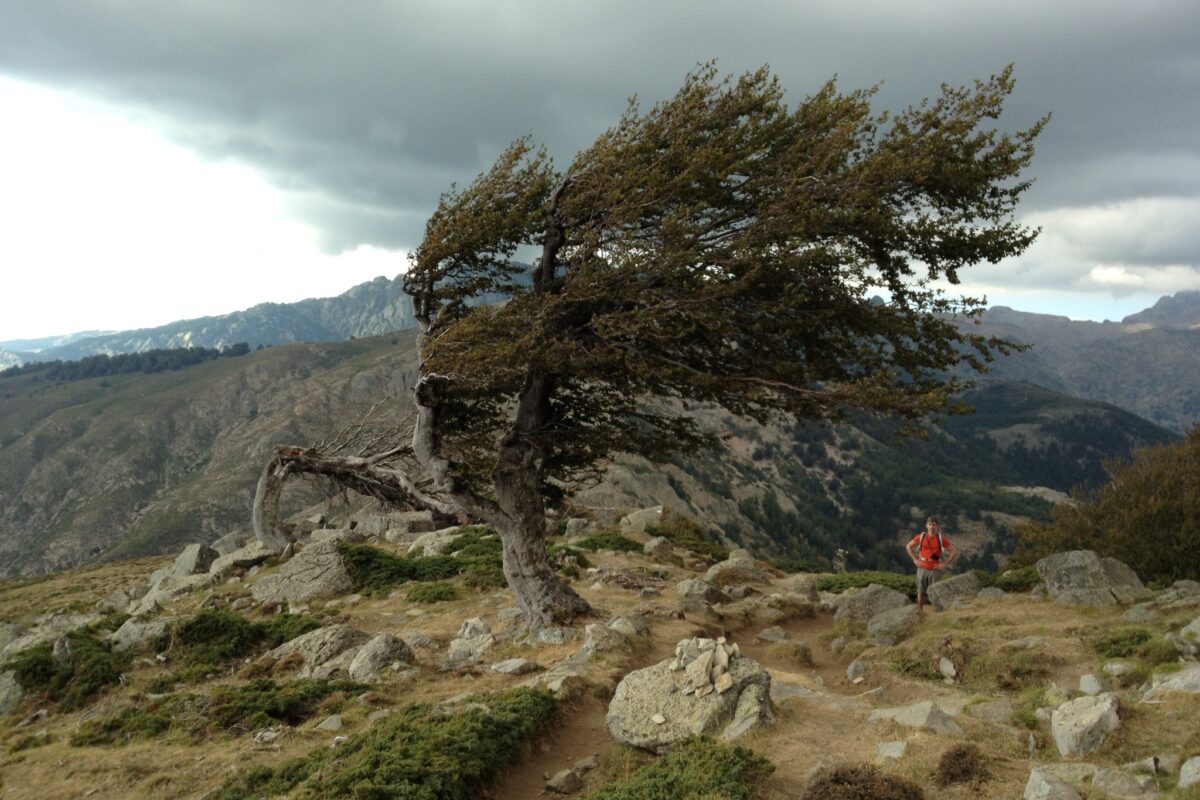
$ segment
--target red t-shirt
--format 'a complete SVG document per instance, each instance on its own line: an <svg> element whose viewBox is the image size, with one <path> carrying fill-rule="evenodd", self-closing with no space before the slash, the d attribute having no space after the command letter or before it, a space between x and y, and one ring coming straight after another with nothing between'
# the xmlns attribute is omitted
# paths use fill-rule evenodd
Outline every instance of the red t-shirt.
<svg viewBox="0 0 1200 800"><path fill-rule="evenodd" d="M919 549L917 553L917 562L920 567L931 570L941 568L947 555L941 550L951 544L949 539L944 534L940 535L941 547L939 543L939 535L922 532L913 537L909 544L919 544ZM935 559L934 555L940 555L941 559Z"/></svg>

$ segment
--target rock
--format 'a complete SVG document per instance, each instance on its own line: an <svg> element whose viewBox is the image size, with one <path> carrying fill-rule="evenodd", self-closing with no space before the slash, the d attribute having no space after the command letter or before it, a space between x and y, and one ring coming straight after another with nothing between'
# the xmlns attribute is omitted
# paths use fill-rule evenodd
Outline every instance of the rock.
<svg viewBox="0 0 1200 800"><path fill-rule="evenodd" d="M1103 665L1102 671L1108 675L1117 678L1121 677L1130 673L1135 669L1135 665L1131 663L1123 661L1110 661Z"/></svg>
<svg viewBox="0 0 1200 800"><path fill-rule="evenodd" d="M1122 800L1140 800L1157 797L1157 788L1152 778L1148 776L1136 776L1120 770L1103 767L1098 767L1092 779L1092 787L1108 796Z"/></svg>
<svg viewBox="0 0 1200 800"><path fill-rule="evenodd" d="M565 536L580 535L592 530L594 527L591 519L586 518L575 517L568 518L564 532Z"/></svg>
<svg viewBox="0 0 1200 800"><path fill-rule="evenodd" d="M323 627L297 637L272 650L267 654L278 662L295 653L303 660L303 665L297 673L299 677L328 677L327 673L341 669L348 669L358 647L370 639L369 635L348 625L339 623Z"/></svg>
<svg viewBox="0 0 1200 800"><path fill-rule="evenodd" d="M490 627L482 618L476 617L465 620L462 624L455 639L451 641L447 657L450 664L475 663L482 659L483 654L492 647L495 642Z"/></svg>
<svg viewBox="0 0 1200 800"><path fill-rule="evenodd" d="M817 587L817 576L805 573L789 574L776 582L783 589L799 595L807 601L814 604L819 603L820 599Z"/></svg>
<svg viewBox="0 0 1200 800"><path fill-rule="evenodd" d="M1097 695L1108 690L1108 687L1103 679L1093 674L1089 673L1081 676L1079 680L1079 691L1086 695Z"/></svg>
<svg viewBox="0 0 1200 800"><path fill-rule="evenodd" d="M611 734L622 744L664 753L676 742L690 735L714 734L720 731L731 738L769 720L770 675L757 663L738 654L737 648L709 639L688 639L678 643L675 657L646 668L630 672L620 681L608 710L607 723ZM722 674L728 674L733 685L723 692L715 690L709 681L722 660L713 656L718 647L729 661ZM702 671L708 671L702 686L697 686Z"/></svg>
<svg viewBox="0 0 1200 800"><path fill-rule="evenodd" d="M1037 570L1051 597L1058 602L1066 604L1083 604L1101 607L1119 604L1126 605L1151 598L1151 594L1132 570L1117 559L1102 558L1092 551L1078 550L1047 556L1036 563Z"/></svg>
<svg viewBox="0 0 1200 800"><path fill-rule="evenodd" d="M1070 783L1052 773L1044 767L1039 766L1032 769L1023 793L1023 800L1082 800L1082 796Z"/></svg>
<svg viewBox="0 0 1200 800"><path fill-rule="evenodd" d="M927 598L938 610L944 610L957 600L964 600L976 596L983 587L977 576L972 572L967 572L937 581L928 589Z"/></svg>
<svg viewBox="0 0 1200 800"><path fill-rule="evenodd" d="M1200 756L1196 756L1188 759L1180 769L1177 786L1180 788L1187 788L1196 785L1200 785Z"/></svg>
<svg viewBox="0 0 1200 800"><path fill-rule="evenodd" d="M411 649L436 649L438 645L437 641L432 637L422 631L409 629L400 631L399 635Z"/></svg>
<svg viewBox="0 0 1200 800"><path fill-rule="evenodd" d="M1155 699L1170 692L1193 693L1200 693L1200 665L1190 665L1174 673L1156 674L1152 677L1150 690L1147 692L1146 699Z"/></svg>
<svg viewBox="0 0 1200 800"><path fill-rule="evenodd" d="M578 638L578 631L570 627L561 626L559 627L549 627L539 630L535 638L538 643L548 645L559 645L566 644Z"/></svg>
<svg viewBox="0 0 1200 800"><path fill-rule="evenodd" d="M787 700L795 698L801 698L812 697L818 693L798 683L774 680L772 680L770 690L770 698L773 703L780 704Z"/></svg>
<svg viewBox="0 0 1200 800"><path fill-rule="evenodd" d="M866 621L883 612L910 604L907 596L884 586L877 584L871 584L865 588L851 595L843 595L834 616L835 620Z"/></svg>
<svg viewBox="0 0 1200 800"><path fill-rule="evenodd" d="M623 634L610 627L595 623L586 625L584 633L584 642L581 650L591 654L624 648L627 644L627 639Z"/></svg>
<svg viewBox="0 0 1200 800"><path fill-rule="evenodd" d="M607 623L608 627L628 638L634 638L648 634L650 630L649 624L644 617L635 615L616 616Z"/></svg>
<svg viewBox="0 0 1200 800"><path fill-rule="evenodd" d="M891 646L908 637L915 628L918 620L918 612L916 606L909 604L886 610L871 617L868 623L868 642L874 646Z"/></svg>
<svg viewBox="0 0 1200 800"><path fill-rule="evenodd" d="M904 726L955 736L962 735L962 728L933 701L925 701L910 706L878 709L873 710L868 717L868 721L891 721Z"/></svg>
<svg viewBox="0 0 1200 800"><path fill-rule="evenodd" d="M256 541L251 533L245 531L237 530L224 535L212 542L210 546L213 549L221 556L231 553L243 547L252 541Z"/></svg>
<svg viewBox="0 0 1200 800"><path fill-rule="evenodd" d="M144 616L156 612L169 602L182 595L213 584L213 577L208 574L192 574L183 576L168 575L153 583L145 595L131 602L128 612L131 616Z"/></svg>
<svg viewBox="0 0 1200 800"><path fill-rule="evenodd" d="M23 637L27 632L24 627L15 623L4 621L0 621L0 652L4 651L11 643Z"/></svg>
<svg viewBox="0 0 1200 800"><path fill-rule="evenodd" d="M0 714L6 714L15 710L23 699L25 694L23 689L17 680L13 670L0 671Z"/></svg>
<svg viewBox="0 0 1200 800"><path fill-rule="evenodd" d="M704 577L704 581L719 587L725 587L737 584L758 583L769 583L773 576L753 558L748 551L739 549L731 552L729 558L709 568Z"/></svg>
<svg viewBox="0 0 1200 800"><path fill-rule="evenodd" d="M512 658L491 664L490 668L493 672L510 675L522 675L540 671L541 669L540 665L535 662L528 659L520 658Z"/></svg>
<svg viewBox="0 0 1200 800"><path fill-rule="evenodd" d="M1164 754L1159 756L1152 756L1137 762L1133 762L1123 765L1123 769L1136 772L1144 772L1153 774L1176 775L1180 770L1182 759L1178 754Z"/></svg>
<svg viewBox="0 0 1200 800"><path fill-rule="evenodd" d="M170 620L164 619L157 619L148 621L133 617L129 617L117 630L110 634L108 638L114 652L121 652L137 649L144 645L149 644L167 632Z"/></svg>
<svg viewBox="0 0 1200 800"><path fill-rule="evenodd" d="M38 619L27 632L18 625L8 629L8 636L16 635L0 651L0 664L15 655L31 647L41 644L50 643L60 636L86 628L104 619L104 614L94 613L60 612Z"/></svg>
<svg viewBox="0 0 1200 800"><path fill-rule="evenodd" d="M598 768L600 763L598 756L593 754L578 759L573 766L573 769L581 773L587 772Z"/></svg>
<svg viewBox="0 0 1200 800"><path fill-rule="evenodd" d="M665 537L653 537L646 542L643 547L644 554L654 557L664 559L670 558L673 553L673 548L670 540Z"/></svg>
<svg viewBox="0 0 1200 800"><path fill-rule="evenodd" d="M255 743L262 744L269 744L274 742L282 736L284 731L278 728L271 727L255 731L252 735L252 739Z"/></svg>
<svg viewBox="0 0 1200 800"><path fill-rule="evenodd" d="M189 544L177 557L172 567L172 574L181 577L191 575L207 573L213 561L221 555L215 549L203 544Z"/></svg>
<svg viewBox="0 0 1200 800"><path fill-rule="evenodd" d="M570 794L576 792L582 788L584 784L579 775L572 769L563 769L545 782L545 788L549 791L561 794Z"/></svg>
<svg viewBox="0 0 1200 800"><path fill-rule="evenodd" d="M359 649L348 669L348 675L352 680L364 681L377 677L380 670L395 663L412 664L413 652L404 640L391 634L383 633L371 639Z"/></svg>
<svg viewBox="0 0 1200 800"><path fill-rule="evenodd" d="M1007 593L998 587L986 587L978 591L977 598L990 599L1007 597Z"/></svg>
<svg viewBox="0 0 1200 800"><path fill-rule="evenodd" d="M342 729L343 725L342 717L338 714L333 714L314 727L318 730L327 731L337 731Z"/></svg>
<svg viewBox="0 0 1200 800"><path fill-rule="evenodd" d="M976 718L1000 725L1010 724L1013 711L1012 703L1006 699L997 700L973 704L966 709L968 714Z"/></svg>
<svg viewBox="0 0 1200 800"><path fill-rule="evenodd" d="M352 582L336 542L319 542L308 545L280 568L276 574L265 576L249 589L257 602L304 603L314 599L336 596L352 589Z"/></svg>
<svg viewBox="0 0 1200 800"><path fill-rule="evenodd" d="M760 631L756 636L756 640L767 642L777 642L785 640L787 636L786 632L781 627L773 626Z"/></svg>
<svg viewBox="0 0 1200 800"><path fill-rule="evenodd" d="M319 542L328 542L361 543L367 538L363 532L357 529L344 528L340 529L318 529L311 532L310 537L310 541L314 543Z"/></svg>
<svg viewBox="0 0 1200 800"><path fill-rule="evenodd" d="M1129 608L1123 613L1122 618L1124 621L1137 624L1143 624L1152 622L1158 619L1159 614L1150 603L1140 603Z"/></svg>
<svg viewBox="0 0 1200 800"><path fill-rule="evenodd" d="M904 756L908 745L907 741L901 740L897 741L880 743L876 749L876 759L884 762L898 760Z"/></svg>
<svg viewBox="0 0 1200 800"><path fill-rule="evenodd" d="M1178 580L1170 588L1162 592L1157 596L1156 600L1159 605L1168 609L1174 609L1194 607L1200 604L1200 582L1192 580Z"/></svg>
<svg viewBox="0 0 1200 800"><path fill-rule="evenodd" d="M1005 650L1030 650L1042 648L1045 644L1045 637L1033 635L1006 641L1000 645L1000 649Z"/></svg>
<svg viewBox="0 0 1200 800"><path fill-rule="evenodd" d="M846 677L848 681L855 682L860 678L865 678L868 672L868 668L867 664L860 660L854 659L848 666L846 670Z"/></svg>
<svg viewBox="0 0 1200 800"><path fill-rule="evenodd" d="M956 679L958 675L956 665L947 657L943 656L939 659L938 668L939 671L947 681L952 681Z"/></svg>
<svg viewBox="0 0 1200 800"><path fill-rule="evenodd" d="M706 581L692 578L681 581L676 585L676 589L680 596L686 600L697 600L709 604L730 602L731 598L724 592Z"/></svg>
<svg viewBox="0 0 1200 800"><path fill-rule="evenodd" d="M423 510L421 511L398 512L385 515L364 515L356 518L357 523L355 529L360 531L367 536L384 536L391 531L395 535L405 535L420 534L434 531L436 526L432 512Z"/></svg>
<svg viewBox="0 0 1200 800"><path fill-rule="evenodd" d="M445 554L456 539L461 535L461 527L452 527L426 533L415 539L408 549L408 555L429 556Z"/></svg>
<svg viewBox="0 0 1200 800"><path fill-rule="evenodd" d="M260 564L276 554L273 550L259 540L256 539L242 547L222 555L215 559L210 566L209 572L219 580L223 579L236 569L246 569Z"/></svg>
<svg viewBox="0 0 1200 800"><path fill-rule="evenodd" d="M1083 755L1098 748L1109 733L1116 730L1120 724L1118 713L1119 702L1115 694L1108 693L1090 697L1084 697L1069 701L1056 708L1051 718L1051 730L1056 745L1061 755Z"/></svg>
<svg viewBox="0 0 1200 800"><path fill-rule="evenodd" d="M631 513L622 518L619 523L620 530L624 532L646 532L648 528L658 526L662 524L663 506L656 507L639 510Z"/></svg>
<svg viewBox="0 0 1200 800"><path fill-rule="evenodd" d="M1198 617L1177 632L1171 639L1180 654L1189 657L1200 654L1200 617Z"/></svg>

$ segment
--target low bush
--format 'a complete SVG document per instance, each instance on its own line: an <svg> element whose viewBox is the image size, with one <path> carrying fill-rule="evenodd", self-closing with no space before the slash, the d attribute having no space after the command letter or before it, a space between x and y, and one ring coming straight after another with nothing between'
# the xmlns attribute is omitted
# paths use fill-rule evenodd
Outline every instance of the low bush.
<svg viewBox="0 0 1200 800"><path fill-rule="evenodd" d="M718 561L727 559L729 554L728 549L710 539L702 527L691 518L665 511L660 525L647 527L646 533L653 537L665 537L677 548L682 548L707 557L711 560Z"/></svg>
<svg viewBox="0 0 1200 800"><path fill-rule="evenodd" d="M964 680L972 685L1009 691L1017 691L1042 685L1050 676L1052 668L1062 663L1062 659L1055 654L1036 650L1002 650L997 652L980 654L972 663L964 676Z"/></svg>
<svg viewBox="0 0 1200 800"><path fill-rule="evenodd" d="M417 585L407 593L406 599L411 602L428 604L453 600L457 597L454 585L443 582L430 582Z"/></svg>
<svg viewBox="0 0 1200 800"><path fill-rule="evenodd" d="M936 667L936 659L931 653L924 651L919 653L908 650L902 650L897 653L890 663L890 667L896 672L912 678L941 681L943 677Z"/></svg>
<svg viewBox="0 0 1200 800"><path fill-rule="evenodd" d="M915 575L874 571L857 571L818 576L815 584L818 591L840 593L851 588L864 588L871 584L879 584L908 595L912 599L916 599Z"/></svg>
<svg viewBox="0 0 1200 800"><path fill-rule="evenodd" d="M629 538L618 533L610 531L606 531L592 534L576 542L576 547L595 552L605 550L610 550L618 552L639 552L643 551L643 546Z"/></svg>
<svg viewBox="0 0 1200 800"><path fill-rule="evenodd" d="M433 706L422 704L409 705L375 724L370 730L350 737L334 750L322 748L274 767L258 767L239 773L209 797L213 800L243 800L278 796L299 789L305 797L408 798L415 800L474 800L482 795L482 788L518 757L524 744L547 727L556 714L557 704L551 693L541 689L520 688L477 698L488 708L469 707L456 714L438 713Z"/></svg>
<svg viewBox="0 0 1200 800"><path fill-rule="evenodd" d="M809 780L800 800L923 800L924 794L919 786L904 778L883 772L875 766L863 763L834 765L822 768Z"/></svg>
<svg viewBox="0 0 1200 800"><path fill-rule="evenodd" d="M664 800L668 798L711 798L723 800L748 800L756 795L758 784L774 770L773 765L764 758L744 748L719 744L710 739L695 737L681 742L668 754L652 764L639 768L623 783L606 785L586 796L588 800Z"/></svg>
<svg viewBox="0 0 1200 800"><path fill-rule="evenodd" d="M77 631L66 635L65 639L69 653L61 663L54 659L52 643L46 643L24 650L8 661L4 668L13 671L15 679L28 694L43 697L58 704L61 710L68 711L81 707L108 687L119 682L121 674L127 665L125 659L111 652L108 646L87 632Z"/></svg>
<svg viewBox="0 0 1200 800"><path fill-rule="evenodd" d="M298 725L323 708L321 702L334 693L351 693L361 691L366 686L351 681L303 679L280 684L268 679L259 679L243 685L217 687L210 696L193 693L171 694L128 707L112 717L85 722L72 737L71 744L79 746L125 744L132 741L156 737L169 732L181 732L197 738L219 731L231 734L244 733L273 724Z"/></svg>
<svg viewBox="0 0 1200 800"><path fill-rule="evenodd" d="M1035 566L1031 565L1004 571L1006 572L995 574L986 574L986 579L982 581L987 585L993 586L1008 592L1028 592L1035 588L1041 581Z"/></svg>
<svg viewBox="0 0 1200 800"><path fill-rule="evenodd" d="M343 544L340 549L356 592L380 595L385 594L395 587L411 581L425 581L444 580L460 574L466 565L458 559L448 555L426 556L411 558L401 558L369 545Z"/></svg>
<svg viewBox="0 0 1200 800"><path fill-rule="evenodd" d="M984 755L975 744L964 743L949 747L939 759L936 775L936 780L939 786L944 787L961 783L983 783L991 776Z"/></svg>
<svg viewBox="0 0 1200 800"><path fill-rule="evenodd" d="M1137 655L1139 648L1154 639L1154 634L1150 629L1142 627L1122 627L1103 632L1093 637L1090 642L1093 649L1101 656L1107 658L1125 658Z"/></svg>
<svg viewBox="0 0 1200 800"><path fill-rule="evenodd" d="M204 609L194 616L175 625L157 644L159 650L166 650L183 669L175 673L174 680L190 682L201 679L209 672L261 649L274 647L321 626L318 620L306 614L280 614L262 622L252 621L234 612L223 609Z"/></svg>

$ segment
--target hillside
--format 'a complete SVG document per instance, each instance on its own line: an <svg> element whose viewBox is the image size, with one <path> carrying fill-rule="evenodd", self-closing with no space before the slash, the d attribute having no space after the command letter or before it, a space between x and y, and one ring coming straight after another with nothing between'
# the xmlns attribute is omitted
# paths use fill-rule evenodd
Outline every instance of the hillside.
<svg viewBox="0 0 1200 800"><path fill-rule="evenodd" d="M882 574L784 574L744 553L696 552L682 539L664 548L640 512L621 521L619 533L581 517L585 531L553 540L572 586L602 613L582 625L529 634L514 615L508 590L471 583L478 565L499 558L499 544L486 529L407 534L394 519L386 539L361 541L368 519L335 518L289 561L245 552L209 564L196 549L171 558L110 563L0 586L0 789L13 800L60 797L130 800L369 797L409 800L514 800L565 795L587 800L655 800L663 798L962 800L969 798L1195 800L1200 797L1200 666L1196 662L1200 584L1187 581L1154 593L1129 576L1086 583L1059 561L1034 575L956 576L934 586L935 606L920 615L906 596L912 577ZM328 588L280 602L271 588L282 573L308 574ZM853 793L831 794L818 767L834 768ZM1072 591L1095 605L1054 602Z"/></svg>
<svg viewBox="0 0 1200 800"><path fill-rule="evenodd" d="M391 397L388 413L403 413L415 368L412 332L351 341L278 346L169 373L124 375L58 383L24 375L0 380L0 574L10 576L63 568L93 560L168 552L191 540L210 541L248 525L250 503L259 471L274 445L311 443L349 423L381 397ZM612 466L605 482L581 495L578 502L614 511L660 503L706 521L728 542L749 544L772 556L827 564L837 548L848 548L853 565L878 568L905 564L898 542L923 511L955 517L972 551L992 565L987 547L1014 516L1044 515L1046 503L998 486L1040 485L1061 491L1102 477L1100 461L1170 437L1169 433L1117 410L1030 388L985 384L969 399L980 407L980 414L948 420L925 440L899 439L891 425L866 420L832 429L801 425L759 426L712 407L686 409L724 438L722 449L658 467L631 459ZM289 504L296 509L321 499L318 487L313 486Z"/></svg>

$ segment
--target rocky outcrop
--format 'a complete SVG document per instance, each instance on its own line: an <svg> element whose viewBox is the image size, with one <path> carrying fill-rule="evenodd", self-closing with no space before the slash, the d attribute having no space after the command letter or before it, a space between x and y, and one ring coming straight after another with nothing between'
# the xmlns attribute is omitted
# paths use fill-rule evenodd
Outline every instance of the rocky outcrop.
<svg viewBox="0 0 1200 800"><path fill-rule="evenodd" d="M209 573L219 580L223 580L236 570L249 568L261 564L278 553L261 541L255 539L244 546L220 556L211 563Z"/></svg>
<svg viewBox="0 0 1200 800"><path fill-rule="evenodd" d="M961 727L935 703L930 700L904 707L874 709L868 717L868 721L890 721L900 725L950 735L959 736L963 734Z"/></svg>
<svg viewBox="0 0 1200 800"><path fill-rule="evenodd" d="M440 555L446 553L450 546L461 534L461 529L456 526L422 534L414 540L408 549L408 555L426 556Z"/></svg>
<svg viewBox="0 0 1200 800"><path fill-rule="evenodd" d="M387 667L399 664L412 664L413 652L403 640L393 635L385 633L375 636L360 648L348 667L347 674L352 680L365 681L377 679L381 670Z"/></svg>
<svg viewBox="0 0 1200 800"><path fill-rule="evenodd" d="M24 691L12 670L0 672L0 714L6 714L16 709L24 697Z"/></svg>
<svg viewBox="0 0 1200 800"><path fill-rule="evenodd" d="M481 618L476 617L467 620L462 623L455 639L450 642L447 658L448 662L453 665L472 663L476 663L481 660L484 653L494 645L495 639L487 622Z"/></svg>
<svg viewBox="0 0 1200 800"><path fill-rule="evenodd" d="M1156 674L1152 677L1150 689L1146 693L1146 699L1158 699L1173 692L1188 693L1200 693L1200 665L1190 665L1174 673Z"/></svg>
<svg viewBox="0 0 1200 800"><path fill-rule="evenodd" d="M1023 793L1023 800L1082 800L1082 797L1073 785L1044 767L1039 766L1032 769Z"/></svg>
<svg viewBox="0 0 1200 800"><path fill-rule="evenodd" d="M721 640L695 638L679 641L675 657L626 675L619 684L608 711L607 722L610 733L622 744L662 753L687 736L719 733L727 738L735 738L770 720L770 676L758 663L741 656L738 648Z"/></svg>
<svg viewBox="0 0 1200 800"><path fill-rule="evenodd" d="M29 648L41 644L51 642L63 635L91 626L103 619L104 615L96 613L84 613L62 612L41 618L31 625L28 630L15 626L8 632L20 634L7 643L0 652L0 663Z"/></svg>
<svg viewBox="0 0 1200 800"><path fill-rule="evenodd" d="M1103 607L1120 604L1127 605L1152 597L1136 574L1126 565L1116 559L1099 557L1094 551L1081 550L1055 554L1037 561L1037 571L1051 598L1063 604L1081 604Z"/></svg>
<svg viewBox="0 0 1200 800"><path fill-rule="evenodd" d="M657 506L632 512L621 519L619 523L620 530L624 532L646 532L648 528L657 526L661 524L663 515L663 506Z"/></svg>
<svg viewBox="0 0 1200 800"><path fill-rule="evenodd" d="M928 600L939 610L944 610L950 607L956 600L967 600L977 595L983 588L979 578L972 572L968 572L941 580L934 583L927 592Z"/></svg>
<svg viewBox="0 0 1200 800"><path fill-rule="evenodd" d="M729 558L711 567L704 576L704 581L718 587L726 587L743 584L754 583L768 583L773 578L772 574L755 560L748 550L736 549L730 552Z"/></svg>
<svg viewBox="0 0 1200 800"><path fill-rule="evenodd" d="M728 594L704 580L692 578L681 581L676 585L677 593L685 600L696 601L710 604L717 603L727 603L731 599Z"/></svg>
<svg viewBox="0 0 1200 800"><path fill-rule="evenodd" d="M1119 702L1115 694L1106 693L1090 697L1083 697L1064 703L1055 709L1051 716L1051 732L1061 756L1082 755L1097 749L1109 734L1120 726L1118 714Z"/></svg>
<svg viewBox="0 0 1200 800"><path fill-rule="evenodd" d="M177 576L169 572L155 581L144 595L131 602L128 613L133 616L143 616L155 613L168 603L182 595L213 584L214 577L206 573Z"/></svg>
<svg viewBox="0 0 1200 800"><path fill-rule="evenodd" d="M878 584L871 584L857 592L843 594L838 601L834 620L861 621L868 621L880 613L907 605L911 602L906 595Z"/></svg>
<svg viewBox="0 0 1200 800"><path fill-rule="evenodd" d="M264 577L251 587L251 594L257 602L275 602L302 603L319 598L332 597L350 590L352 582L336 542L322 542L309 545L281 567L276 574Z"/></svg>
<svg viewBox="0 0 1200 800"><path fill-rule="evenodd" d="M347 672L360 646L371 638L368 634L344 624L335 624L320 628L291 640L266 654L278 662L296 654L301 663L297 673L299 677L330 677L338 672Z"/></svg>
<svg viewBox="0 0 1200 800"><path fill-rule="evenodd" d="M173 573L177 576L183 576L207 573L211 565L220 555L215 549L203 544L189 544L177 557L173 565Z"/></svg>
<svg viewBox="0 0 1200 800"><path fill-rule="evenodd" d="M169 626L169 620L165 619L145 620L135 617L131 617L109 636L109 640L115 653L139 649L143 646L151 643L166 633Z"/></svg>
<svg viewBox="0 0 1200 800"><path fill-rule="evenodd" d="M874 646L891 646L908 637L914 629L918 619L916 605L904 605L879 613L869 619L868 626L868 642Z"/></svg>

